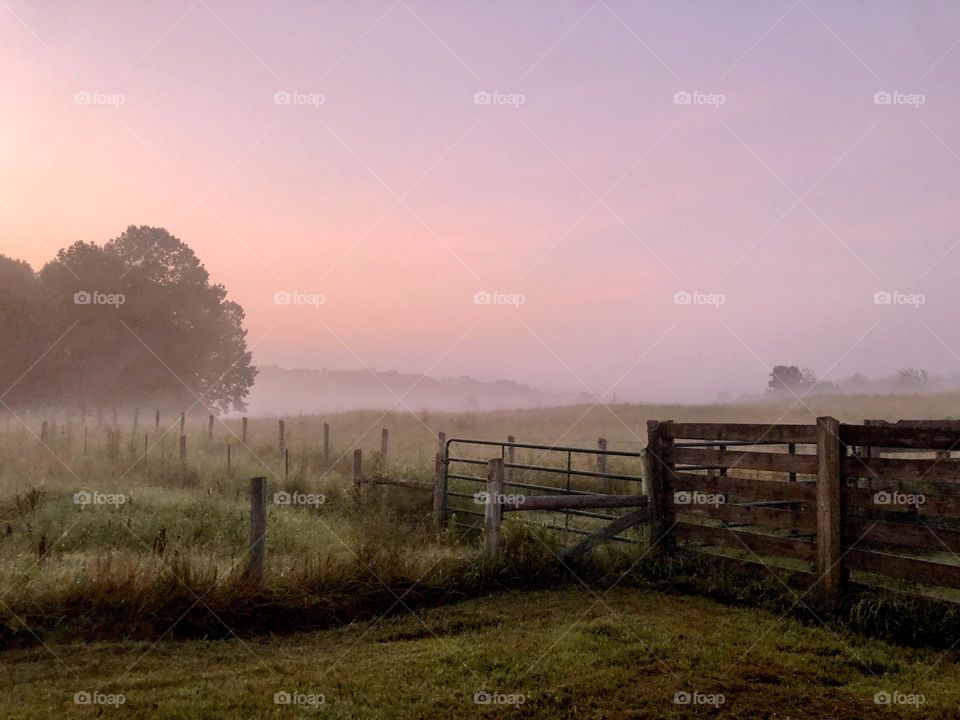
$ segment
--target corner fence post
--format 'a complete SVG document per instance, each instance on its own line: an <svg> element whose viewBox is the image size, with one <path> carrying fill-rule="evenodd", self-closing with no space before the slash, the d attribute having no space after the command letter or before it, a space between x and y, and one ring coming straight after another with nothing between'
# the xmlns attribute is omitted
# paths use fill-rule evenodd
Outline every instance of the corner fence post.
<svg viewBox="0 0 960 720"><path fill-rule="evenodd" d="M665 526L666 521L665 512L667 505L665 498L668 471L666 453L668 446L672 444L672 439L667 431L668 423L652 420L647 422L647 445L644 460L645 490L649 499L650 535L650 547L655 547L666 531Z"/></svg>
<svg viewBox="0 0 960 720"><path fill-rule="evenodd" d="M435 459L435 473L433 493L433 511L432 516L434 528L439 531L444 528L446 524L447 508L447 483L445 463L443 453L437 452Z"/></svg>
<svg viewBox="0 0 960 720"><path fill-rule="evenodd" d="M267 514L267 477L255 477L250 480L250 554L248 566L248 578L251 583L258 585L262 583L264 573L266 556Z"/></svg>
<svg viewBox="0 0 960 720"><path fill-rule="evenodd" d="M491 558L495 557L499 543L503 508L502 500L504 485L504 462L502 458L489 459L486 491L487 495L484 513L484 543L486 555Z"/></svg>
<svg viewBox="0 0 960 720"><path fill-rule="evenodd" d="M819 600L827 607L835 603L842 581L841 552L842 522L841 456L840 425L837 419L830 417L817 417L817 446L818 468L816 493L817 501L817 579Z"/></svg>

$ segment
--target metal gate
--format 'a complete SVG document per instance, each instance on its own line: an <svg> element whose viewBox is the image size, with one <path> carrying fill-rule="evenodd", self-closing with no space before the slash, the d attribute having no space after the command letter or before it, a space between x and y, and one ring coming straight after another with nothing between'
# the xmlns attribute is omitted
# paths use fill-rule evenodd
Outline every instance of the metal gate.
<svg viewBox="0 0 960 720"><path fill-rule="evenodd" d="M499 457L504 462L505 492L516 491L518 495L579 495L640 494L643 490L643 451L612 450L604 448L590 448L462 438L450 438L445 442L442 459L446 482L446 506L451 525L462 528L466 533L482 528L484 514L482 504L477 501L477 494L486 488L487 478L477 472L484 472L490 459ZM535 526L583 536L592 535L600 527L622 516L622 511L564 509L543 513L523 513L523 522ZM626 543L639 543L639 537L620 534L610 539ZM536 456L528 461L519 455Z"/></svg>

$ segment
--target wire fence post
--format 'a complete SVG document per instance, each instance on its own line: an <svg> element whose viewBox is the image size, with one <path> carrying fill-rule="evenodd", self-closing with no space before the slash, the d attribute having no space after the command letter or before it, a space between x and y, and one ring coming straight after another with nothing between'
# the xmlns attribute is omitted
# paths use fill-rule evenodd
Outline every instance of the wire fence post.
<svg viewBox="0 0 960 720"><path fill-rule="evenodd" d="M501 501L504 494L504 462L502 458L495 458L488 461L488 469L486 493L486 501L484 513L484 538L485 554L490 558L495 557L499 543L501 529L503 506Z"/></svg>
<svg viewBox="0 0 960 720"><path fill-rule="evenodd" d="M250 480L250 552L247 575L249 582L255 585L262 585L266 560L267 518L267 477L255 477Z"/></svg>

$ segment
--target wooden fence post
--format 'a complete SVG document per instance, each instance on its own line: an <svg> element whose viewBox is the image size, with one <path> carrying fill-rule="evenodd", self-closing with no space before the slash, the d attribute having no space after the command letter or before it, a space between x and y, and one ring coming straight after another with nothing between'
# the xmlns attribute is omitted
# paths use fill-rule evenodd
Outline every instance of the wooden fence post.
<svg viewBox="0 0 960 720"><path fill-rule="evenodd" d="M267 516L267 477L255 477L250 480L250 554L248 568L248 578L250 582L258 585L262 583L264 573L266 556Z"/></svg>
<svg viewBox="0 0 960 720"><path fill-rule="evenodd" d="M117 429L118 423L118 417L117 408L114 404L112 407L112 427Z"/></svg>
<svg viewBox="0 0 960 720"><path fill-rule="evenodd" d="M246 445L247 443L248 419L245 415L242 419L241 438L242 444Z"/></svg>
<svg viewBox="0 0 960 720"><path fill-rule="evenodd" d="M388 452L388 443L389 433L387 428L382 428L381 437L381 464L384 472L386 471Z"/></svg>
<svg viewBox="0 0 960 720"><path fill-rule="evenodd" d="M285 431L285 423L282 419L278 421L278 446L281 451L285 450L286 446Z"/></svg>
<svg viewBox="0 0 960 720"><path fill-rule="evenodd" d="M48 430L48 421L44 420L41 425L40 438L40 442L45 444L47 440Z"/></svg>
<svg viewBox="0 0 960 720"><path fill-rule="evenodd" d="M160 423L160 412L158 408L155 412L155 433L159 433Z"/></svg>
<svg viewBox="0 0 960 720"><path fill-rule="evenodd" d="M144 434L144 453L143 457L144 463L144 469L147 469L148 456L149 442L149 438L148 434Z"/></svg>
<svg viewBox="0 0 960 720"><path fill-rule="evenodd" d="M438 435L438 452L445 460L446 456L446 444L447 436L445 432L439 430Z"/></svg>
<svg viewBox="0 0 960 720"><path fill-rule="evenodd" d="M132 434L136 434L139 426L139 407L134 408L133 423L133 427Z"/></svg>
<svg viewBox="0 0 960 720"><path fill-rule="evenodd" d="M329 465L330 457L330 428L329 424L325 422L323 425L323 456L325 465Z"/></svg>
<svg viewBox="0 0 960 720"><path fill-rule="evenodd" d="M447 489L446 466L442 452L437 452L435 459L435 474L433 494L433 522L435 529L440 530L446 525L447 513Z"/></svg>
<svg viewBox="0 0 960 720"><path fill-rule="evenodd" d="M515 462L515 449L512 444L516 442L515 436L511 435L508 435L507 442L508 442L507 453L507 464L512 466ZM514 481L514 468L510 467L507 470L507 475L506 482L511 485Z"/></svg>
<svg viewBox="0 0 960 720"><path fill-rule="evenodd" d="M180 460L181 464L185 464L187 456L187 439L185 435L181 435L179 442L179 450Z"/></svg>
<svg viewBox="0 0 960 720"><path fill-rule="evenodd" d="M486 492L487 496L484 514L484 542L486 555L491 558L495 557L499 543L503 509L502 499L504 488L504 462L502 458L489 459Z"/></svg>
<svg viewBox="0 0 960 720"><path fill-rule="evenodd" d="M84 433L83 454L87 456L88 450L88 430L87 426L84 426Z"/></svg>
<svg viewBox="0 0 960 720"><path fill-rule="evenodd" d="M652 420L647 422L647 445L644 460L645 491L649 499L650 523L650 546L654 547L659 541L665 532L665 511L667 504L665 497L665 488L668 471L665 454L672 439L665 430L666 423Z"/></svg>
<svg viewBox="0 0 960 720"><path fill-rule="evenodd" d="M816 542L819 597L823 604L829 606L834 604L841 586L842 578L841 555L842 528L841 447L839 436L840 426L839 421L831 417L817 417L817 443L818 471L816 492L817 498L817 535Z"/></svg>
<svg viewBox="0 0 960 720"><path fill-rule="evenodd" d="M180 418L180 434L182 437L185 433L185 413L181 411Z"/></svg>
<svg viewBox="0 0 960 720"><path fill-rule="evenodd" d="M227 444L226 469L228 477L232 476L231 475L231 444L228 439Z"/></svg>
<svg viewBox="0 0 960 720"><path fill-rule="evenodd" d="M361 485L363 481L362 476L362 450L358 447L354 452L353 472L354 492L358 499L360 497L361 489Z"/></svg>
<svg viewBox="0 0 960 720"><path fill-rule="evenodd" d="M214 432L214 415L209 413L208 418L208 428L207 437L208 441L212 441Z"/></svg>
<svg viewBox="0 0 960 720"><path fill-rule="evenodd" d="M607 456L604 454L607 449L607 438L599 437L597 441L597 448L600 452L596 457L596 470L598 473L605 474L607 467Z"/></svg>

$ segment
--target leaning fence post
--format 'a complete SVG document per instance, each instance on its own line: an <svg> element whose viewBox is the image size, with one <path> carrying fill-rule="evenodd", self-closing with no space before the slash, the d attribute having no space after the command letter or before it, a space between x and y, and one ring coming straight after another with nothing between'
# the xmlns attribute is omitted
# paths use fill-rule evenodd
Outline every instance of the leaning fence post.
<svg viewBox="0 0 960 720"><path fill-rule="evenodd" d="M362 473L362 449L358 448L354 450L353 475L353 479L355 495L359 498L361 493Z"/></svg>
<svg viewBox="0 0 960 720"><path fill-rule="evenodd" d="M443 454L438 452L435 458L435 475L433 493L433 522L435 529L440 530L446 525L447 507L447 487L446 468Z"/></svg>
<svg viewBox="0 0 960 720"><path fill-rule="evenodd" d="M599 452L596 458L596 471L601 474L605 474L607 469L607 456L605 455L607 448L607 439L603 437L599 437L597 440L597 448Z"/></svg>
<svg viewBox="0 0 960 720"><path fill-rule="evenodd" d="M503 509L502 498L504 490L504 462L502 458L489 459L486 492L486 501L484 513L484 536L485 552L488 557L495 557L499 542Z"/></svg>
<svg viewBox="0 0 960 720"><path fill-rule="evenodd" d="M841 461L840 425L837 419L830 417L818 417L817 422L817 446L818 468L816 495L817 499L817 570L820 598L824 604L831 605L835 602L842 580L841 553L842 518Z"/></svg>
<svg viewBox="0 0 960 720"><path fill-rule="evenodd" d="M248 579L253 583L259 585L263 579L266 555L267 515L267 477L255 477L250 480L250 554L248 568Z"/></svg>

